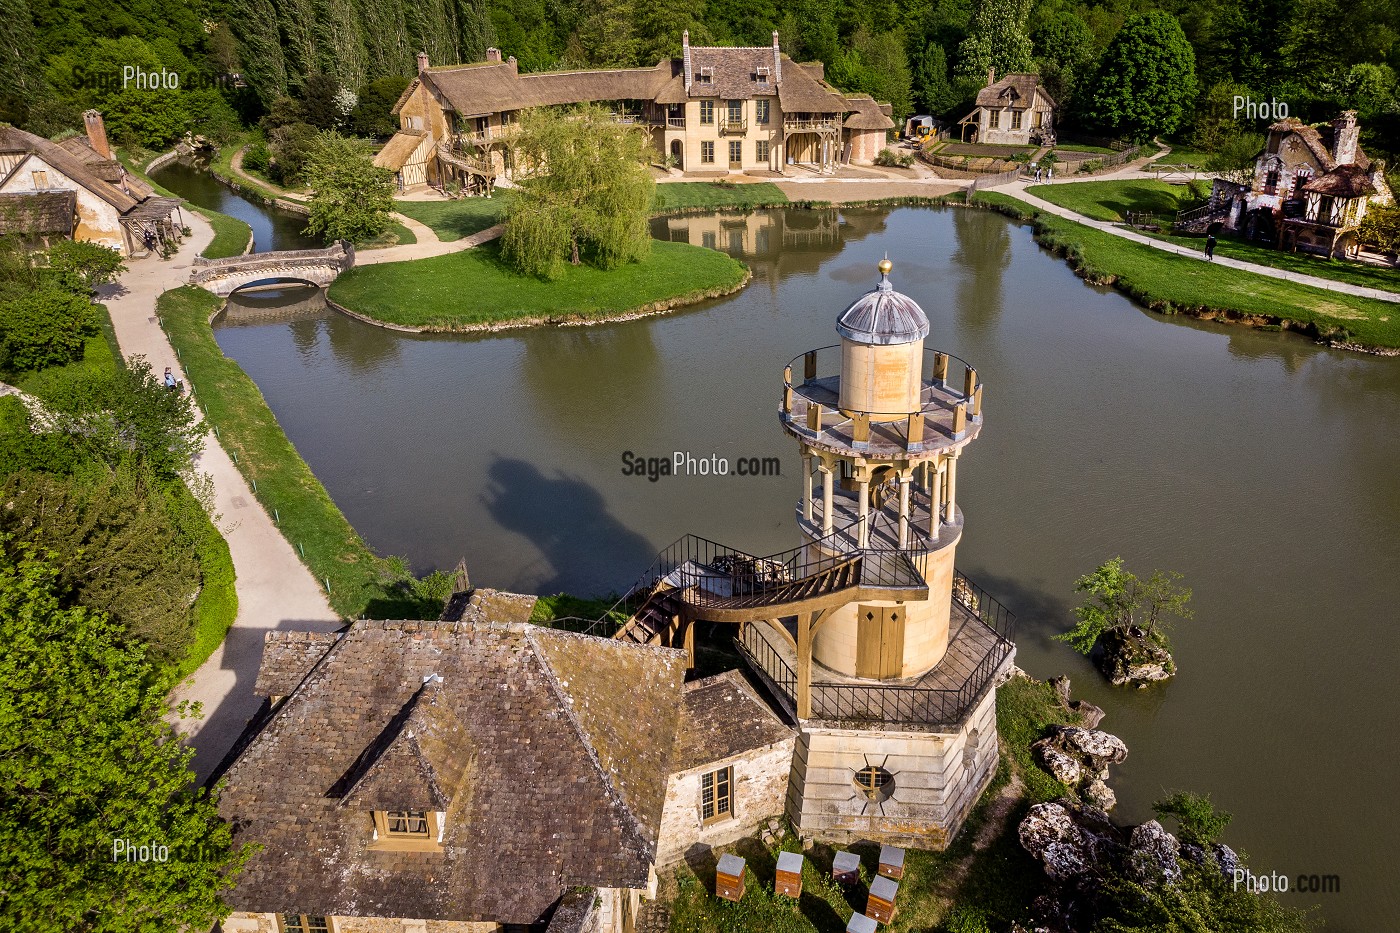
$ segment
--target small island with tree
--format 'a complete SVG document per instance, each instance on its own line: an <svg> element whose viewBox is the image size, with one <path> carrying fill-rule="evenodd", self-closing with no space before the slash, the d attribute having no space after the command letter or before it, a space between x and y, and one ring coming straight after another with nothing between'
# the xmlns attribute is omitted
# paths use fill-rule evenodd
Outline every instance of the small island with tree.
<svg viewBox="0 0 1400 933"><path fill-rule="evenodd" d="M1195 613L1189 606L1191 590L1181 585L1181 574L1157 570L1144 580L1125 568L1121 557L1114 557L1075 581L1075 592L1088 595L1087 601L1075 609L1077 624L1069 631L1057 637L1087 656L1096 656L1100 668L1115 686L1130 685L1141 687L1174 677L1176 669L1166 632L1171 619L1191 619Z"/></svg>

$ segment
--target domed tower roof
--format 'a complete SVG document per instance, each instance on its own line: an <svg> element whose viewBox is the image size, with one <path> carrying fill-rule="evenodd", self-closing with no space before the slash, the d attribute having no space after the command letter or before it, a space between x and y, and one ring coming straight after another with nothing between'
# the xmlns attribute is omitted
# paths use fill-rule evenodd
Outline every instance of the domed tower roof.
<svg viewBox="0 0 1400 933"><path fill-rule="evenodd" d="M870 345L891 345L909 343L926 337L930 331L930 324L924 312L914 300L894 290L888 276L893 264L885 258L879 265L882 278L875 289L863 295L847 308L838 318L836 329L841 336L858 343Z"/></svg>

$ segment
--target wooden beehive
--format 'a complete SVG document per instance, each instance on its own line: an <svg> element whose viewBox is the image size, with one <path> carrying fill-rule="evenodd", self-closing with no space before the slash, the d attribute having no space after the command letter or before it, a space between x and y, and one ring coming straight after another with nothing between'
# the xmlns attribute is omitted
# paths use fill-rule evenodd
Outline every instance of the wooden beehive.
<svg viewBox="0 0 1400 933"><path fill-rule="evenodd" d="M801 896L802 889L802 874L804 859L800 853L790 852L781 852L778 857L777 864L775 886L777 893L796 898Z"/></svg>
<svg viewBox="0 0 1400 933"><path fill-rule="evenodd" d="M882 845L880 853L879 874L891 879L900 880L904 875L905 849L888 845Z"/></svg>
<svg viewBox="0 0 1400 933"><path fill-rule="evenodd" d="M746 878L746 864L743 858L733 854L725 854L718 860L716 880L716 896L735 902L740 901L744 893Z"/></svg>
<svg viewBox="0 0 1400 933"><path fill-rule="evenodd" d="M847 851L836 851L833 861L833 879L840 884L847 885L856 883L859 879L860 858L855 853Z"/></svg>
<svg viewBox="0 0 1400 933"><path fill-rule="evenodd" d="M895 913L895 901L898 889L898 884L890 878L883 876L877 876L871 884L865 913L870 917L881 923L888 924L892 921Z"/></svg>
<svg viewBox="0 0 1400 933"><path fill-rule="evenodd" d="M876 933L877 927L876 920L870 917L860 913L854 913L846 929L846 933Z"/></svg>

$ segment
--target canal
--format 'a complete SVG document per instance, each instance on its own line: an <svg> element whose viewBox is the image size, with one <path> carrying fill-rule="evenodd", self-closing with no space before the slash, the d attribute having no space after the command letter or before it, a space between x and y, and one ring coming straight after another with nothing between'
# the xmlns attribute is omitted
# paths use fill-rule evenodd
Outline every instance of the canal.
<svg viewBox="0 0 1400 933"><path fill-rule="evenodd" d="M319 248L324 245L320 239L302 234L307 222L304 216L266 206L242 195L220 182L199 163L189 160L175 160L157 169L150 177L175 194L199 205L242 220L253 229L253 252Z"/></svg>
<svg viewBox="0 0 1400 933"><path fill-rule="evenodd" d="M967 522L958 565L1020 615L1019 665L1039 677L1070 673L1076 693L1103 707L1132 754L1114 773L1120 820L1147 820L1152 802L1177 789L1206 791L1236 818L1226 838L1250 855L1255 873L1340 875L1340 894L1284 896L1298 906L1318 901L1332 931L1396 930L1400 909L1388 869L1400 818L1386 803L1400 755L1387 736L1400 711L1385 665L1400 647L1394 608L1400 601L1400 495L1400 362L1328 350L1293 336L1149 315L1116 293L1088 286L999 214L956 209L902 208L891 210L774 211L745 217L659 220L656 235L724 247L752 264L755 279L742 293L674 315L609 326L523 331L488 337L410 336L314 309L314 293L236 302L215 331L221 345L258 383L283 427L350 520L381 553L406 555L420 572L466 560L477 583L532 592L624 590L668 543L688 532L764 554L794 545L800 462L776 420L783 364L802 350L834 343L836 314L876 281L875 263L888 252L895 286L920 302L933 324L928 344L973 362L986 385L986 426L960 465L959 499ZM1115 554L1137 570L1177 569L1194 589L1197 618L1174 633L1180 677L1143 692L1110 689L1083 659L1050 638L1069 624L1074 578ZM698 458L782 457L781 476L624 476L624 456L671 457L677 450Z"/></svg>

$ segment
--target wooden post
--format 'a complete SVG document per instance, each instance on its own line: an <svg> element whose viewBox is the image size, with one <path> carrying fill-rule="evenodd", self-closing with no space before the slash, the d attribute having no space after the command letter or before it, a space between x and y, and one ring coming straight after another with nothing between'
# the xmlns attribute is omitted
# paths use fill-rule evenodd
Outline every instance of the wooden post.
<svg viewBox="0 0 1400 933"><path fill-rule="evenodd" d="M967 411L966 402L958 402L953 411L952 427L952 431L954 439L959 439L966 433Z"/></svg>
<svg viewBox="0 0 1400 933"><path fill-rule="evenodd" d="M852 415L853 442L856 444L868 444L870 437L870 415L867 413L856 413Z"/></svg>
<svg viewBox="0 0 1400 933"><path fill-rule="evenodd" d="M933 378L936 382L945 383L947 378L949 361L949 355L942 352L936 352L935 357Z"/></svg>
<svg viewBox="0 0 1400 933"><path fill-rule="evenodd" d="M811 380L815 378L817 374L817 350L811 350L806 353L804 357L804 380Z"/></svg>
<svg viewBox="0 0 1400 933"><path fill-rule="evenodd" d="M919 412L909 414L907 428L906 449L915 448L922 446L925 420L924 414Z"/></svg>
<svg viewBox="0 0 1400 933"><path fill-rule="evenodd" d="M811 691L812 645L813 638L812 633L814 613L803 613L798 616L797 663L797 715L799 719L810 719L812 714Z"/></svg>
<svg viewBox="0 0 1400 933"><path fill-rule="evenodd" d="M972 398L976 385L976 370L970 366L965 371L965 376L963 394L965 398Z"/></svg>
<svg viewBox="0 0 1400 933"><path fill-rule="evenodd" d="M983 386L979 383L975 388L973 395L973 403L972 414L975 419L980 419L982 412Z"/></svg>
<svg viewBox="0 0 1400 933"><path fill-rule="evenodd" d="M784 368L783 412L790 415L792 410L792 401L793 397L792 382L792 369L790 365Z"/></svg>
<svg viewBox="0 0 1400 933"><path fill-rule="evenodd" d="M815 403L809 403L807 415L808 429L812 431L820 438L822 430L822 405Z"/></svg>

